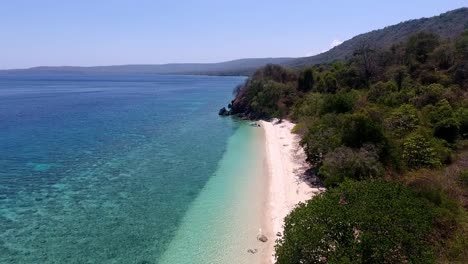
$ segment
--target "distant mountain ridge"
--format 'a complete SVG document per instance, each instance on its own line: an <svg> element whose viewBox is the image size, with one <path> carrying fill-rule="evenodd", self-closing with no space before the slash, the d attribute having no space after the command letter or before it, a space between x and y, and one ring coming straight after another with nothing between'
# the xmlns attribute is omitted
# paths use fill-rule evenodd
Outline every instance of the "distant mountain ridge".
<svg viewBox="0 0 468 264"><path fill-rule="evenodd" d="M285 64L293 58L250 58L248 59L241 59L217 63L182 63L160 64L143 64L125 65L103 66L92 66L88 67L74 66L42 66L25 69L20 69L4 70L0 71L0 75L28 74L51 73L85 74L88 73L137 73L160 74L195 74L218 75L248 75L258 68L268 64Z"/></svg>
<svg viewBox="0 0 468 264"><path fill-rule="evenodd" d="M278 64L290 67L301 68L310 65L329 63L336 61L343 60L351 56L355 49L364 42L370 43L373 47L380 48L386 48L390 46L404 41L410 36L421 31L430 32L440 35L443 38L451 38L459 34L468 28L468 8L465 7L450 11L434 17L415 19L403 22L380 29L358 35L323 53L309 57L293 58L253 58L241 59L217 63L182 63L160 64L124 65L83 67L71 66L45 67L45 66L26 69L10 70L0 70L0 76L19 74L54 73L76 73L80 74L93 73L137 73L160 74L188 74L221 75L251 75L255 70L268 64Z"/></svg>

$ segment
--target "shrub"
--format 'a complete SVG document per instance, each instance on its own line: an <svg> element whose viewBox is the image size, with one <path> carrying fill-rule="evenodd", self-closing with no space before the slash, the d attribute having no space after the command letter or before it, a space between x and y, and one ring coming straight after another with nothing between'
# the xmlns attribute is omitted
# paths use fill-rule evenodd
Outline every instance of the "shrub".
<svg viewBox="0 0 468 264"><path fill-rule="evenodd" d="M319 172L319 176L323 178L326 187L335 186L341 183L346 179L362 180L379 177L383 174L383 167L380 163L378 154L373 146L367 146L358 150L354 150L346 147L340 147L329 153L324 157L323 164L320 168Z"/></svg>
<svg viewBox="0 0 468 264"><path fill-rule="evenodd" d="M435 107L427 106L426 109L429 109L428 114L429 119L432 124L435 124L443 120L453 118L454 116L454 112L449 102L445 99L444 99L436 103Z"/></svg>
<svg viewBox="0 0 468 264"><path fill-rule="evenodd" d="M398 137L403 136L412 131L417 127L419 123L419 119L417 114L417 110L411 105L405 104L393 111L389 118L385 121L387 129L389 129L394 135Z"/></svg>
<svg viewBox="0 0 468 264"><path fill-rule="evenodd" d="M293 118L297 120L301 118L302 117L311 117L318 116L322 110L323 101L323 95L318 93L307 93L306 96L296 103L292 109L292 114Z"/></svg>
<svg viewBox="0 0 468 264"><path fill-rule="evenodd" d="M408 188L398 184L378 180L359 182L346 181L338 188L329 190L322 195L309 200L306 204L301 204L286 217L284 235L277 243L276 248L277 263L281 264L312 263L433 263L434 259L429 241L432 229L432 212L425 202L412 193Z"/></svg>
<svg viewBox="0 0 468 264"><path fill-rule="evenodd" d="M418 133L412 133L405 138L403 144L403 152L402 157L408 167L414 169L424 167L433 167L441 165L440 159L438 159L437 154L435 150L434 144L426 137Z"/></svg>
<svg viewBox="0 0 468 264"><path fill-rule="evenodd" d="M413 59L420 63L425 63L428 58L430 53L439 45L439 37L436 35L431 33L421 32L409 38L406 44L406 55L409 60Z"/></svg>
<svg viewBox="0 0 468 264"><path fill-rule="evenodd" d="M334 74L330 72L326 72L323 76L321 76L320 80L318 83L318 85L317 90L324 93L335 93L338 89L338 83L336 79Z"/></svg>
<svg viewBox="0 0 468 264"><path fill-rule="evenodd" d="M464 169L466 170L461 171L459 176L459 180L462 185L464 186L468 186L468 170Z"/></svg>
<svg viewBox="0 0 468 264"><path fill-rule="evenodd" d="M298 90L304 92L306 92L310 91L314 88L315 80L314 72L313 68L306 68L300 75L298 81Z"/></svg>
<svg viewBox="0 0 468 264"><path fill-rule="evenodd" d="M307 156L307 160L311 163L316 164L321 162L323 157L329 152L333 150L341 144L341 137L336 128L334 128L322 123L314 126L309 131L306 135L301 142L304 147Z"/></svg>
<svg viewBox="0 0 468 264"><path fill-rule="evenodd" d="M357 94L354 92L340 92L336 94L331 94L326 96L322 107L322 113L345 113L350 111L354 109L353 108L357 99Z"/></svg>
<svg viewBox="0 0 468 264"><path fill-rule="evenodd" d="M438 84L432 84L430 85L421 87L418 91L418 95L413 100L414 105L419 108L421 108L427 105L431 104L435 104L441 100L445 89L442 85Z"/></svg>
<svg viewBox="0 0 468 264"><path fill-rule="evenodd" d="M434 131L434 135L439 138L443 139L450 143L453 143L457 138L459 134L460 125L458 121L454 118L448 118L438 122L435 126Z"/></svg>
<svg viewBox="0 0 468 264"><path fill-rule="evenodd" d="M460 129L459 132L462 138L466 139L467 137L468 139L468 109L464 108L460 108L457 113L456 115L460 125Z"/></svg>
<svg viewBox="0 0 468 264"><path fill-rule="evenodd" d="M399 90L397 86L394 82L390 81L387 82L379 82L372 86L370 90L368 95L368 99L372 102L379 103L387 105L393 105L392 95Z"/></svg>
<svg viewBox="0 0 468 264"><path fill-rule="evenodd" d="M378 123L366 115L362 114L354 114L348 116L345 121L343 127L343 136L342 140L345 146L353 148L358 148L362 147L366 143L371 143L377 145L384 142L385 138L383 134L382 129Z"/></svg>

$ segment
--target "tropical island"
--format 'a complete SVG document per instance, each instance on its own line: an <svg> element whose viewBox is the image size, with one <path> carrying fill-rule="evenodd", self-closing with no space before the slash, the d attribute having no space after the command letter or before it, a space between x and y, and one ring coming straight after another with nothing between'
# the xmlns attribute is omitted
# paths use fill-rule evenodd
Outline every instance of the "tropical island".
<svg viewBox="0 0 468 264"><path fill-rule="evenodd" d="M275 177L293 177L310 185L309 199L298 199L299 203L284 220L284 233L278 233L275 249L276 263L466 263L468 243L468 140L468 32L454 14L466 13L466 8L426 20L407 22L425 25L440 19L459 25L458 29L441 27L435 32L423 27L413 27L411 34L393 41L392 45L378 45L370 38L361 37L359 42L354 41L352 54L329 63L312 64L306 67L292 67L270 64L257 70L245 83L234 90L235 97L228 107L220 110L220 115L231 115L245 119L261 120L268 140L276 127L286 128L298 135L310 168L302 173L310 176L299 179L291 173L275 174L275 162L282 163L285 155L270 159L270 181L275 183ZM292 138L282 146L294 143ZM325 191L316 182L317 177Z"/></svg>

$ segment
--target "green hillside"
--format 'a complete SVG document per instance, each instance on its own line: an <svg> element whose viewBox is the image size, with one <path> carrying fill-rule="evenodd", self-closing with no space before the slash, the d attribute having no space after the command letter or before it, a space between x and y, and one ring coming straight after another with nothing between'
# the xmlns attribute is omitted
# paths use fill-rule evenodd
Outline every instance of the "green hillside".
<svg viewBox="0 0 468 264"><path fill-rule="evenodd" d="M276 255L280 263L468 263L468 136L468 30L455 36L452 31L441 36L432 33L422 32L408 37L405 41L383 48L367 45L358 46L346 60L329 64L322 64L303 69L285 68L278 65L269 65L260 69L242 86L235 90L236 97L231 103L227 113L250 119L288 118L296 122L295 132L301 135L303 145L314 174L320 178L328 191L295 209L286 219L284 236L277 242ZM465 9L450 14L464 13Z"/></svg>
<svg viewBox="0 0 468 264"><path fill-rule="evenodd" d="M416 19L389 26L383 29L376 30L356 36L351 39L346 41L330 50L321 54L309 57L299 58L284 63L285 66L296 67L325 63L329 63L334 61L343 60L352 56L353 51L363 45L370 45L374 48L387 48L396 43L404 41L410 36L419 32L428 32L436 34L444 38L453 38L460 34L468 25L468 8L461 8L429 18Z"/></svg>

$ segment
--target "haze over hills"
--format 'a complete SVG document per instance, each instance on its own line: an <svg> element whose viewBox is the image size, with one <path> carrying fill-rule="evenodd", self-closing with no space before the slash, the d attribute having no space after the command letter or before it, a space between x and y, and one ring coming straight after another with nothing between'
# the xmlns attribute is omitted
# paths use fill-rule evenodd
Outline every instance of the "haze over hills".
<svg viewBox="0 0 468 264"><path fill-rule="evenodd" d="M468 27L468 8L465 7L447 12L440 15L428 18L423 18L411 20L394 25L381 29L358 35L323 53L309 57L293 58L253 58L241 59L217 63L184 63L133 65L99 66L91 67L64 66L50 67L36 67L27 69L7 70L0 71L0 75L30 74L49 73L85 74L90 73L137 73L160 74L195 74L218 75L250 75L257 69L267 64L278 64L286 66L300 68L309 65L328 63L339 60L343 60L352 55L353 51L365 42L375 48L385 48L397 43L404 41L410 36L421 31L436 33L443 38L451 38L459 34Z"/></svg>
<svg viewBox="0 0 468 264"><path fill-rule="evenodd" d="M55 73L76 74L103 73L136 73L159 74L195 74L218 75L248 75L258 68L268 64L286 64L294 58L249 58L247 59L241 59L217 63L182 63L160 64L123 65L83 67L77 66L43 66L26 69L16 69L0 71L0 75L29 74L51 74Z"/></svg>

